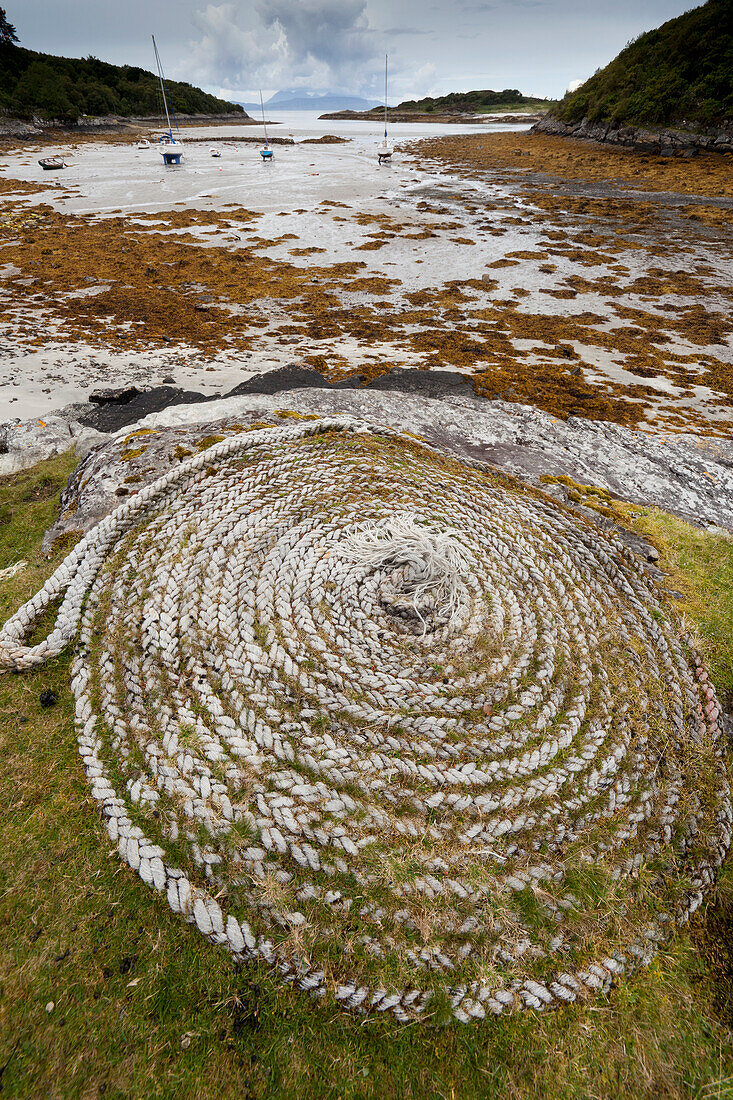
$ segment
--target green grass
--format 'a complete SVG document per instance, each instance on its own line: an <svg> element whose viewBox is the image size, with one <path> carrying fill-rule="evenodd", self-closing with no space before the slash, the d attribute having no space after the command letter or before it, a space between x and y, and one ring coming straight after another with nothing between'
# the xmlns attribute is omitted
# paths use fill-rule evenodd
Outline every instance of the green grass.
<svg viewBox="0 0 733 1100"><path fill-rule="evenodd" d="M401 1025L391 1020L351 1016L280 986L263 966L237 969L169 910L118 857L101 826L75 746L68 654L26 674L0 676L0 1095L4 1098L137 1098L271 1100L331 1098L546 1098L552 1100L733 1097L733 875L727 867L708 915L661 953L650 968L586 1007L488 1020L475 1026ZM0 568L26 557L29 569L0 585L0 621L35 591L59 559L44 559L39 549L43 531L55 515L57 494L74 463L65 455L0 483ZM706 642L713 669L722 671L732 629L724 630L724 608L711 612L710 587L730 595L733 570L728 543L648 510L642 520L655 525L664 568L673 550L689 577L689 610ZM59 692L59 703L44 710L38 696L47 687ZM592 893L603 886L590 876L584 886Z"/></svg>
<svg viewBox="0 0 733 1100"><path fill-rule="evenodd" d="M652 542L660 554L660 565L666 576L665 585L679 594L672 601L690 626L694 641L703 654L717 689L727 703L729 709L733 708L733 536L723 536L698 529L658 509L614 502L614 509L625 524Z"/></svg>

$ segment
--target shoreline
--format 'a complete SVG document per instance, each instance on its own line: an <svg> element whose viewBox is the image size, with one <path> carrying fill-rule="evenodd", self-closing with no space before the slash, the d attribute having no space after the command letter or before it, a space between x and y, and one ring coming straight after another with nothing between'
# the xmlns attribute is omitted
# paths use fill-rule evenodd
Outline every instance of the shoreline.
<svg viewBox="0 0 733 1100"><path fill-rule="evenodd" d="M0 144L11 140L56 142L60 137L75 140L103 138L110 135L116 136L125 135L136 137L144 133L165 128L165 118L161 116L104 116L77 120L75 124L65 123L61 120L44 120L34 117L30 120L20 118L0 117ZM180 115L177 120L187 127L232 124L254 126L263 124L247 115L238 112L219 115Z"/></svg>
<svg viewBox="0 0 733 1100"><path fill-rule="evenodd" d="M629 148L642 153L657 153L664 156L681 155L689 157L697 155L701 152L733 152L733 129L715 128L709 131L667 127L622 126L605 122L590 122L586 117L575 123L566 123L547 114L535 123L532 132Z"/></svg>
<svg viewBox="0 0 733 1100"><path fill-rule="evenodd" d="M480 113L422 112L403 112L388 108L387 117L388 124L401 123L426 123L471 125L504 123L508 125L531 124L539 122L544 116L544 112L516 112L485 114ZM369 111L359 112L348 110L326 113L319 116L322 121L361 121L377 123L382 122L384 117L383 112L378 109L373 109Z"/></svg>

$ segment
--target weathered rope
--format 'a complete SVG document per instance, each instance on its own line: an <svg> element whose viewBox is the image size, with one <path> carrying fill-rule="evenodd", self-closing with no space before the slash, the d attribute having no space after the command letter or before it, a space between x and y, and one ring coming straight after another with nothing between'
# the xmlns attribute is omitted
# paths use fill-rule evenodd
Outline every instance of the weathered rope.
<svg viewBox="0 0 733 1100"><path fill-rule="evenodd" d="M452 530L434 530L427 525L418 523L411 513L388 518L377 524L361 524L347 540L341 552L344 557L374 570L392 566L395 597L411 608L421 623L424 635L429 627L420 608L453 628L458 625L467 589L461 579L471 572L471 559Z"/></svg>
<svg viewBox="0 0 733 1100"><path fill-rule="evenodd" d="M657 943L697 908L727 850L731 833L730 791L719 744L719 707L706 672L675 617L627 550L549 500L437 453L397 433L339 419L242 433L183 463L116 510L84 538L39 592L0 630L0 665L17 671L36 665L80 637L72 673L80 749L92 790L122 857L187 920L239 959L265 959L298 988L334 996L350 1009L393 1012L399 1019L430 1016L441 1003L460 1020L527 1006L539 1008L608 988L616 975L650 959ZM61 597L56 624L45 642L29 647L23 641L39 613Z"/></svg>

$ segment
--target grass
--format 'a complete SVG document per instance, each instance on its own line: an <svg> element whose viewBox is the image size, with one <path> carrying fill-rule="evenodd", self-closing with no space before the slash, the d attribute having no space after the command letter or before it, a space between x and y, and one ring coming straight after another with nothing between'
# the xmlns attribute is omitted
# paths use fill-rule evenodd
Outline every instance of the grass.
<svg viewBox="0 0 733 1100"><path fill-rule="evenodd" d="M0 959L0 1094L4 1098L158 1098L264 1100L438 1097L447 1099L539 1097L555 1100L733 1097L733 934L733 875L727 867L705 919L680 936L645 971L584 1007L488 1020L475 1026L401 1025L391 1020L351 1016L281 987L262 966L235 967L178 918L119 859L100 824L76 749L67 654L24 676L0 676L0 935L5 946ZM700 532L651 509L636 509L635 525L646 526L702 640L720 687L724 687L731 642L733 562L729 540ZM36 590L57 562L40 555L40 538L56 513L58 494L74 464L64 455L0 482L0 568L25 557L29 569L0 584L0 621ZM46 688L58 692L58 704L44 709L38 698Z"/></svg>
<svg viewBox="0 0 733 1100"><path fill-rule="evenodd" d="M577 483L563 474L557 477L543 476L541 482L562 484L567 488L569 500L615 520L650 541L660 553L660 566L666 575L665 586L676 593L674 603L689 625L695 642L706 660L718 692L722 695L728 710L733 709L733 536L701 530L660 509L627 503L613 498L609 491L595 486Z"/></svg>
<svg viewBox="0 0 733 1100"><path fill-rule="evenodd" d="M681 595L675 602L693 629L693 637L705 658L718 691L724 696L729 705L733 702L733 538L700 530L658 509L619 504L615 511L639 534L649 539L660 553L660 562L667 577L667 585Z"/></svg>

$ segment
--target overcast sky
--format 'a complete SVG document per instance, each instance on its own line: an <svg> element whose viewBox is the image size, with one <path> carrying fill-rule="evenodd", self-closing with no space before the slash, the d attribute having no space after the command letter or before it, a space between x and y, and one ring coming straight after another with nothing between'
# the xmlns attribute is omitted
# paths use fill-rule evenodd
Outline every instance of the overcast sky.
<svg viewBox="0 0 733 1100"><path fill-rule="evenodd" d="M286 87L305 86L379 97L383 81L383 52L390 53L390 103L410 97L481 88L517 87L526 94L559 97L573 81L582 80L607 63L630 39L696 5L679 0L234 0L206 3L201 0L0 0L25 47L67 56L95 56L112 62L154 68L150 34L155 33L167 75L192 82L227 98L252 100L261 86L265 95Z"/></svg>

